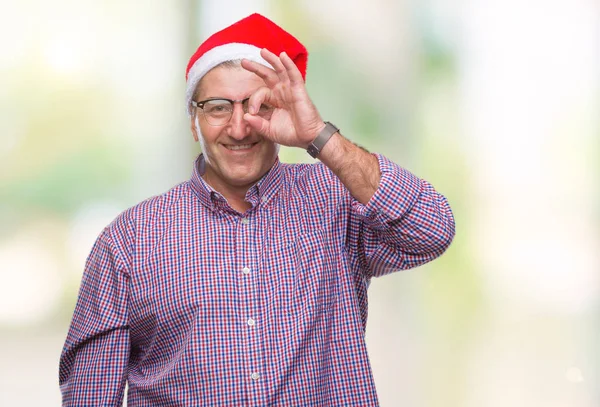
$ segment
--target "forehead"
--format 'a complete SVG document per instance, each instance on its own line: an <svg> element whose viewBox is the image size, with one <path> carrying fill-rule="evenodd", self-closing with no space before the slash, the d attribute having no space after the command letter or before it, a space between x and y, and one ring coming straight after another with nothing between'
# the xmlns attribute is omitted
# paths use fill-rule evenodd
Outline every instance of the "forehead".
<svg viewBox="0 0 600 407"><path fill-rule="evenodd" d="M246 70L239 66L233 67L219 66L208 72L201 80L198 85L197 91L198 99L203 99L217 97L222 97L232 99L241 99L249 96L260 87L265 85L264 81L259 77L253 73Z"/></svg>

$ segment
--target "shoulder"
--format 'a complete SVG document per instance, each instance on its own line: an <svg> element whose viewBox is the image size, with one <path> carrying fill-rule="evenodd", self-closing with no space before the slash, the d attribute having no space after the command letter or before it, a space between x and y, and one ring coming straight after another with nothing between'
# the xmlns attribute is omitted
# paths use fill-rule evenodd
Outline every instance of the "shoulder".
<svg viewBox="0 0 600 407"><path fill-rule="evenodd" d="M127 209L120 215L139 224L155 219L175 205L179 204L184 197L189 193L189 182L187 181L179 184L173 187L164 193L154 196L142 201L135 205Z"/></svg>
<svg viewBox="0 0 600 407"><path fill-rule="evenodd" d="M174 207L178 206L185 198L189 192L189 180L176 185L164 193L148 198L130 207L122 212L109 224L105 228L102 233L118 246L128 246L132 245L136 235L141 231L153 227L160 222L163 217Z"/></svg>

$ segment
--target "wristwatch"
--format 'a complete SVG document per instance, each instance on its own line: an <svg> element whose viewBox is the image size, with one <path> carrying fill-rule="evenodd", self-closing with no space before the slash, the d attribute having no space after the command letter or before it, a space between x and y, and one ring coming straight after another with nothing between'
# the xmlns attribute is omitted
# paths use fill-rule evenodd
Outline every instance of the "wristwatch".
<svg viewBox="0 0 600 407"><path fill-rule="evenodd" d="M307 151L313 158L317 158L317 157L334 133L338 132L340 130L336 126L329 122L325 122L325 127L309 145Z"/></svg>

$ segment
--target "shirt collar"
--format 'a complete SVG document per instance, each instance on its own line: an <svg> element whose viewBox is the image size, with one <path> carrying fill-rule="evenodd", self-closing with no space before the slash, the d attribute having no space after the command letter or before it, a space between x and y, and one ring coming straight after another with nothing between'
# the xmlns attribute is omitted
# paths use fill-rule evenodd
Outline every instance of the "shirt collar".
<svg viewBox="0 0 600 407"><path fill-rule="evenodd" d="M254 185L249 189L246 195L246 200L252 204L252 208L260 204L258 203L266 204L275 196L281 185L283 167L278 157L277 157L271 169ZM223 206L225 199L220 193L212 188L202 177L204 173L206 164L203 154L200 154L195 161L190 181L191 188L197 196L202 204L213 210Z"/></svg>

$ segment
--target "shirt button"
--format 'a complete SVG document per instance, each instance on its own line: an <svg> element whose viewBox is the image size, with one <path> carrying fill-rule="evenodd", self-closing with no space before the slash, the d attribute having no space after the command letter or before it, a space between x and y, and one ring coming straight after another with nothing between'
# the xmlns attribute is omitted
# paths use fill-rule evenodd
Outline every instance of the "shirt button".
<svg viewBox="0 0 600 407"><path fill-rule="evenodd" d="M251 318L247 320L247 324L250 326L254 326L256 322L254 319Z"/></svg>
<svg viewBox="0 0 600 407"><path fill-rule="evenodd" d="M251 268L245 267L244 267L242 271L243 271L243 273L247 275L248 274L249 274L251 270L249 269Z"/></svg>
<svg viewBox="0 0 600 407"><path fill-rule="evenodd" d="M265 196L264 195L261 199L261 202L264 203L266 202L268 198Z"/></svg>
<svg viewBox="0 0 600 407"><path fill-rule="evenodd" d="M244 224L248 224L249 222L250 221L246 218L242 218L241 222Z"/></svg>
<svg viewBox="0 0 600 407"><path fill-rule="evenodd" d="M258 380L260 376L259 373L255 372L251 374L252 381L253 380Z"/></svg>

